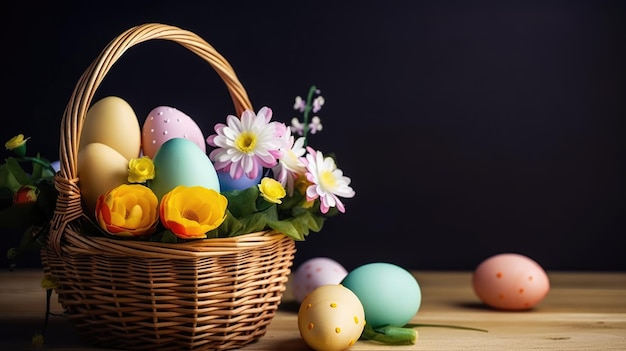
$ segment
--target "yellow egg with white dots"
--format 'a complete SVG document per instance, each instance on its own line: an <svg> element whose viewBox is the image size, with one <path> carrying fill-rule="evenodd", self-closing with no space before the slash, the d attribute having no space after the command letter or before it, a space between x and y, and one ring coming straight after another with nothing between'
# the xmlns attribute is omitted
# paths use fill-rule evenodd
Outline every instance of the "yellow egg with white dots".
<svg viewBox="0 0 626 351"><path fill-rule="evenodd" d="M307 345L317 351L341 351L349 349L360 337L366 323L362 304L358 298L352 291L340 284L331 284L318 287L306 296L301 303L298 314L298 326L301 336Z"/></svg>

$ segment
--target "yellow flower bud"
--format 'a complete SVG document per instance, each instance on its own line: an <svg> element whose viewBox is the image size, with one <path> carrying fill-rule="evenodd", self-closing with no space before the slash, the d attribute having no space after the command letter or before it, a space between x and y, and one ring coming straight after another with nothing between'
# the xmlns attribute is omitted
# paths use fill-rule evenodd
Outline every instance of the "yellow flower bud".
<svg viewBox="0 0 626 351"><path fill-rule="evenodd" d="M18 135L12 138L8 141L5 144L5 148L12 151L20 156L24 156L26 151L26 141L30 138L24 138L24 134L18 134Z"/></svg>
<svg viewBox="0 0 626 351"><path fill-rule="evenodd" d="M286 196L286 192L282 184L274 179L268 177L264 177L258 185L259 190L263 198L270 203L274 203L279 204L283 202L280 200Z"/></svg>
<svg viewBox="0 0 626 351"><path fill-rule="evenodd" d="M18 135L12 138L4 144L7 150L11 150L19 147L25 144L26 142L29 138L25 139L23 134L18 134Z"/></svg>
<svg viewBox="0 0 626 351"><path fill-rule="evenodd" d="M148 180L154 179L155 175L155 169L153 161L147 156L144 156L140 158L134 158L129 161L129 170L128 179L129 183L142 183Z"/></svg>

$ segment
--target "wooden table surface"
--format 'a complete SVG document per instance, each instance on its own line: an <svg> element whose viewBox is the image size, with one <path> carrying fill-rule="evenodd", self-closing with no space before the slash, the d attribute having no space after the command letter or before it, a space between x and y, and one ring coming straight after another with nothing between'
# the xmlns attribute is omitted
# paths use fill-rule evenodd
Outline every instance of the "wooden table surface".
<svg viewBox="0 0 626 351"><path fill-rule="evenodd" d="M416 327L419 337L415 345L391 346L360 340L349 350L575 350L626 350L626 272L548 272L551 284L551 290L547 297L533 309L528 311L509 312L494 310L483 306L474 294L471 285L471 272L441 272L413 271L422 291L422 305L411 323L456 325L484 329L488 332L434 327ZM0 350L31 350L31 336L42 327L45 308L45 291L39 286L43 274L37 270L19 270L11 272L0 272ZM288 284L279 311L267 330L267 334L256 342L246 346L241 350L274 350L311 351L299 336L296 311L298 304L294 301ZM102 350L84 345L74 334L68 321L61 317L51 317L43 350ZM53 294L52 312L62 312Z"/></svg>

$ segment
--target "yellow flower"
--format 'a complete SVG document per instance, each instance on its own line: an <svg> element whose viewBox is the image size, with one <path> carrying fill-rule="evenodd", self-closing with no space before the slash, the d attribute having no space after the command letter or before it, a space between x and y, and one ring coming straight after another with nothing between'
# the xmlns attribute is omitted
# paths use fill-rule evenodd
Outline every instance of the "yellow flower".
<svg viewBox="0 0 626 351"><path fill-rule="evenodd" d="M7 150L11 150L19 147L25 144L26 142L29 138L25 139L23 134L18 134L18 135L12 138L4 144Z"/></svg>
<svg viewBox="0 0 626 351"><path fill-rule="evenodd" d="M158 212L157 214L158 201L157 197L151 189L145 186L137 184L123 184L98 197L96 205L96 216L98 223L102 229L111 234L118 236L139 236L151 234L154 232L158 223Z"/></svg>
<svg viewBox="0 0 626 351"><path fill-rule="evenodd" d="M178 237L184 239L191 239L206 238L206 233L220 226L226 217L226 211L228 202L227 198L215 190L199 186L193 186L189 187L180 185L176 187L162 197L159 209L160 216L162 224Z"/></svg>
<svg viewBox="0 0 626 351"><path fill-rule="evenodd" d="M11 150L17 154L21 156L24 156L26 151L26 142L29 138L25 139L23 134L18 134L18 135L12 138L8 141L5 143L5 147L7 150Z"/></svg>
<svg viewBox="0 0 626 351"><path fill-rule="evenodd" d="M264 177L258 185L259 190L263 198L270 203L274 203L279 204L283 202L280 200L286 196L286 192L284 188L281 183L274 179L268 177Z"/></svg>
<svg viewBox="0 0 626 351"><path fill-rule="evenodd" d="M133 183L142 183L147 180L154 179L155 175L155 170L153 162L148 156L144 156L140 158L134 158L129 161L129 167L128 182Z"/></svg>

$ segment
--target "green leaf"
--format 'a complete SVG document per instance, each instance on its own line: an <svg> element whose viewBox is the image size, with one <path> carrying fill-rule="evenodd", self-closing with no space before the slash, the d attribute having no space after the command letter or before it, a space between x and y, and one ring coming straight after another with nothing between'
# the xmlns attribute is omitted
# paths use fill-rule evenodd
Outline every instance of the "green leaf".
<svg viewBox="0 0 626 351"><path fill-rule="evenodd" d="M9 171L20 186L22 185L31 184L31 180L29 176L20 165L18 161L14 157L10 157L6 159L6 165ZM13 190L16 191L19 187L19 186Z"/></svg>
<svg viewBox="0 0 626 351"><path fill-rule="evenodd" d="M41 157L38 153L35 159L40 161L41 162L33 161L32 164L32 173L30 178L33 179L37 179L54 176L54 175L49 168L49 167L44 166L44 163L47 164L51 163L47 160Z"/></svg>
<svg viewBox="0 0 626 351"><path fill-rule="evenodd" d="M20 188L22 184L18 180L13 173L11 166L9 164L9 159L13 159L9 157L6 161L7 163L0 165L0 188L2 188L5 195L1 195L4 197L7 195L12 198L12 194Z"/></svg>
<svg viewBox="0 0 626 351"><path fill-rule="evenodd" d="M259 192L258 187L252 186L248 188L243 190L235 190L227 191L222 193L228 200L228 210L237 218L242 218L257 211L256 204L256 200L259 196Z"/></svg>
<svg viewBox="0 0 626 351"><path fill-rule="evenodd" d="M414 329L403 327L399 327L387 326L374 329L370 325L366 324L360 338L364 339L377 341L389 345L414 345L417 339L417 333Z"/></svg>
<svg viewBox="0 0 626 351"><path fill-rule="evenodd" d="M228 209L226 211L226 217L224 221L217 229L218 232L217 237L228 237L233 236L240 232L243 228L243 224L236 218L232 215Z"/></svg>
<svg viewBox="0 0 626 351"><path fill-rule="evenodd" d="M165 230L162 234L160 241L164 243L176 243L178 242L178 238L174 233L169 230Z"/></svg>
<svg viewBox="0 0 626 351"><path fill-rule="evenodd" d="M310 229L315 232L318 232L323 228L324 218L307 211L300 213L291 220L295 227L302 231L306 231L307 235Z"/></svg>
<svg viewBox="0 0 626 351"><path fill-rule="evenodd" d="M305 237L303 231L299 230L295 227L291 221L287 220L276 220L274 221L268 221L268 226L273 229L286 235L297 241L303 241Z"/></svg>
<svg viewBox="0 0 626 351"><path fill-rule="evenodd" d="M294 195L290 197L288 196L282 199L282 203L279 206L279 210L288 210L293 208L300 207L302 207L298 205L303 202L305 197L297 191L294 191Z"/></svg>
<svg viewBox="0 0 626 351"><path fill-rule="evenodd" d="M245 217L240 219L243 225L243 234L255 232L260 231L267 229L268 221L277 220L276 206L271 206L264 211L251 214Z"/></svg>

